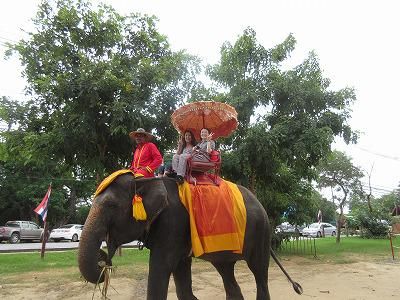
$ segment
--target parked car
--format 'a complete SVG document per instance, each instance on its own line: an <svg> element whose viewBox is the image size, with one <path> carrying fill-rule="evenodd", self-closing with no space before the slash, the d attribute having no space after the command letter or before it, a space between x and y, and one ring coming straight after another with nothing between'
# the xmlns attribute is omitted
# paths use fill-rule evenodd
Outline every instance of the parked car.
<svg viewBox="0 0 400 300"><path fill-rule="evenodd" d="M324 222L320 223L313 223L308 226L309 227L304 228L302 232L303 236L320 237L324 236L323 235L323 231L325 234L325 236L336 236L337 231L336 227L328 223L322 223Z"/></svg>
<svg viewBox="0 0 400 300"><path fill-rule="evenodd" d="M69 240L73 242L79 241L80 240L81 232L82 234L83 225L79 224L67 224L55 229L53 229L50 234L49 239L55 241L53 242L58 242L62 240Z"/></svg>
<svg viewBox="0 0 400 300"><path fill-rule="evenodd" d="M276 227L275 232L276 233L285 233L301 235L302 233L302 231L305 226L303 225L293 225L287 222L284 222L282 223Z"/></svg>
<svg viewBox="0 0 400 300"><path fill-rule="evenodd" d="M36 223L29 221L8 221L4 226L0 227L0 241L7 240L11 243L17 243L23 240L42 240L43 234L44 229L39 227Z"/></svg>

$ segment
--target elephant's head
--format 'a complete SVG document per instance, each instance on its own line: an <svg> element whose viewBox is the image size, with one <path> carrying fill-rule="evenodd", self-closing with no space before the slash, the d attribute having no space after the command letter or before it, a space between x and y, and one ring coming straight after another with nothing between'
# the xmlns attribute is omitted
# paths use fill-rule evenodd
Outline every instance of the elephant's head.
<svg viewBox="0 0 400 300"><path fill-rule="evenodd" d="M82 274L87 281L94 283L103 282L104 276L100 277L104 261L107 265L111 265L111 260L114 255L117 248L121 245L141 238L152 223L163 209L168 205L167 192L163 180L155 178L134 180L132 174L127 174L118 177L110 186L93 200L93 204L85 223L80 242L78 257L79 267ZM132 200L135 190L138 195L142 196L144 205L147 215L147 221L136 221L132 215ZM107 245L108 254L100 249L102 241L106 241Z"/></svg>

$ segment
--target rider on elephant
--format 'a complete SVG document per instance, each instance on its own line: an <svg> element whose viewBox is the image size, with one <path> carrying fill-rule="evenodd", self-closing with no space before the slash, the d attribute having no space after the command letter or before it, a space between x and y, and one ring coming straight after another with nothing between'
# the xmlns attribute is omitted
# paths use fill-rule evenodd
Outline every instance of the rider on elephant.
<svg viewBox="0 0 400 300"><path fill-rule="evenodd" d="M130 169L134 171L135 178L142 177L154 177L154 171L161 165L162 161L162 157L156 145L150 141L153 137L153 135L147 132L142 128L138 128L137 130L130 133L129 135L137 144L131 164Z"/></svg>

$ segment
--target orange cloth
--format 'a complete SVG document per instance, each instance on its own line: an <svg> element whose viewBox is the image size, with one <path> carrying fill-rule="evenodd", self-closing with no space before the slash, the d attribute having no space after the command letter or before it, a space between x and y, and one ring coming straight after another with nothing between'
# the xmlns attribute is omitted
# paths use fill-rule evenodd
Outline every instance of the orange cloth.
<svg viewBox="0 0 400 300"><path fill-rule="evenodd" d="M230 182L222 180L220 186L208 185L189 185L186 181L179 186L179 194L182 202L188 211L190 216L190 225L193 254L197 257L205 253L228 250L238 253L242 253L246 222L246 213L243 198L237 186Z"/></svg>
<svg viewBox="0 0 400 300"><path fill-rule="evenodd" d="M154 177L154 171L161 165L162 161L162 157L160 153L155 144L148 142L143 143L145 144L141 144L136 147L130 169L134 171L136 177Z"/></svg>

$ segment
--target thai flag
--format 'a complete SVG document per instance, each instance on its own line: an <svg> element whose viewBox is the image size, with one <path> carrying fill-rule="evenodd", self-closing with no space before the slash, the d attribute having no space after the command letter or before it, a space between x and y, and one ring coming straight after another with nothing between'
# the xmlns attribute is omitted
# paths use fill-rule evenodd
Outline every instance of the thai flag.
<svg viewBox="0 0 400 300"><path fill-rule="evenodd" d="M48 208L48 202L50 197L51 191L51 185L50 185L46 194L39 205L34 210L36 213L40 215L44 223L46 221Z"/></svg>

